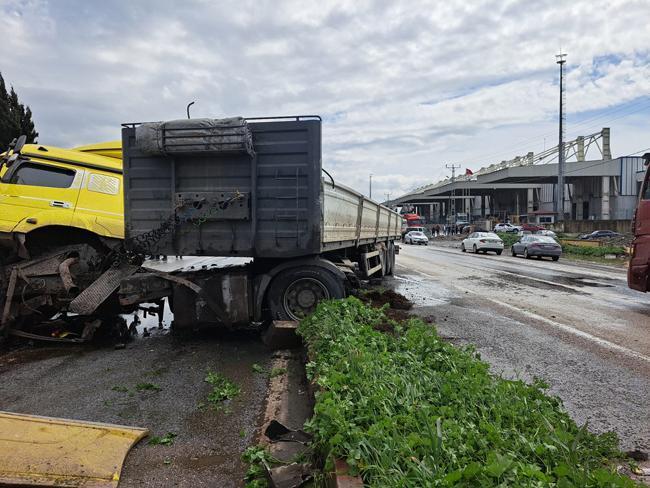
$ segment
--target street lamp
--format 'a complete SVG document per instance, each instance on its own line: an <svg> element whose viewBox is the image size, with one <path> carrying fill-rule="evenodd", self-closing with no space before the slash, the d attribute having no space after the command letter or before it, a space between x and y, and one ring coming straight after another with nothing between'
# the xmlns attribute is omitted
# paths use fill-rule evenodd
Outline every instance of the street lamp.
<svg viewBox="0 0 650 488"><path fill-rule="evenodd" d="M369 175L369 198L372 199L372 178L373 174L371 172Z"/></svg>

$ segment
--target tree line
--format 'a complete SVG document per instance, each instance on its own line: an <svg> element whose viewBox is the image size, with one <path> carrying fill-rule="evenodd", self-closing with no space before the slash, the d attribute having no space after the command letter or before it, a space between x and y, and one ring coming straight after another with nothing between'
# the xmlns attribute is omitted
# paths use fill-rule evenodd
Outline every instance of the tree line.
<svg viewBox="0 0 650 488"><path fill-rule="evenodd" d="M4 80L0 72L0 153L7 149L12 140L22 135L27 135L27 143L35 142L38 136L38 132L36 132L34 123L32 119L32 113L30 108L21 103L12 85L8 92Z"/></svg>

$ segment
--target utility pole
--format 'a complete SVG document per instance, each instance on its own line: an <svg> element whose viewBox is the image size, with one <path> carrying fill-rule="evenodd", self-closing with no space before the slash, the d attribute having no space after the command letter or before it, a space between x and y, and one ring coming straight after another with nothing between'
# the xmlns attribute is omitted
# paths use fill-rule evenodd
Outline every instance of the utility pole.
<svg viewBox="0 0 650 488"><path fill-rule="evenodd" d="M386 197L386 201L388 205L390 202L390 192L385 192Z"/></svg>
<svg viewBox="0 0 650 488"><path fill-rule="evenodd" d="M372 178L373 174L371 172L369 175L369 198L372 199Z"/></svg>
<svg viewBox="0 0 650 488"><path fill-rule="evenodd" d="M455 170L461 167L459 165L447 164L444 166L448 169L451 169L452 173L452 177L451 181L452 185L452 189L450 195L450 207L452 219L451 218L450 224L455 222L456 209L455 192L455 188L453 185L455 181Z"/></svg>
<svg viewBox="0 0 650 488"><path fill-rule="evenodd" d="M562 53L556 55L556 62L560 68L560 78L559 83L560 89L559 112L559 132L558 155L558 168L557 189L554 208L558 222L564 222L564 185L565 163L564 138L564 77L564 72L563 67L566 62L566 54Z"/></svg>

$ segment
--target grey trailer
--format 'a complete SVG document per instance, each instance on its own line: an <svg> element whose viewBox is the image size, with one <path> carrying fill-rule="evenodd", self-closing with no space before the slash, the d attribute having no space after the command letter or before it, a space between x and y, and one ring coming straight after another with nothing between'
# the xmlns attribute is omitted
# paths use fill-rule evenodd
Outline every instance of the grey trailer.
<svg viewBox="0 0 650 488"><path fill-rule="evenodd" d="M252 263L236 269L161 277L160 273L138 273L123 282L120 292L123 305L133 304L148 295L172 294L176 325L215 322L230 325L266 319L296 319L311 311L320 299L343 297L359 278L379 277L392 273L401 226L399 214L340 184L322 170L321 141L321 118L316 116L261 118L193 119L124 125L122 132L124 178L126 245L139 253L173 255L251 257Z"/></svg>

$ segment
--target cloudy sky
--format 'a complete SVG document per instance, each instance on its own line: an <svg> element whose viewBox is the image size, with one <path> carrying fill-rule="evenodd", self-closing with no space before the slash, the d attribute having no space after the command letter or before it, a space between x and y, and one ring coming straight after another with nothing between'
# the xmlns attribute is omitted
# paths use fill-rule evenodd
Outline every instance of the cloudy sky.
<svg viewBox="0 0 650 488"><path fill-rule="evenodd" d="M183 118L186 104L194 99L193 117L319 114L323 117L323 165L338 179L366 193L369 173L373 174L373 196L396 195L447 176L446 162L473 169L557 144L558 74L554 56L561 49L567 53L567 136L571 138L610 126L615 157L650 147L650 0L561 0L329 1L162 1L0 0L1 28L0 71L34 113L41 143L68 146L118 138L120 122Z"/></svg>

